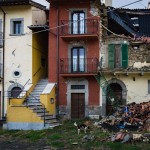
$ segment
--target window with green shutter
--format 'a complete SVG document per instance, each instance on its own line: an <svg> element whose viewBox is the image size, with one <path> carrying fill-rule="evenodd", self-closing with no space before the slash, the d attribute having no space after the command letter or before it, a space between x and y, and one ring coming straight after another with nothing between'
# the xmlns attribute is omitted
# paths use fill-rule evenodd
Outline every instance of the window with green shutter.
<svg viewBox="0 0 150 150"><path fill-rule="evenodd" d="M128 66L128 45L126 44L122 44L122 48L121 46L122 50L122 68L127 68Z"/></svg>
<svg viewBox="0 0 150 150"><path fill-rule="evenodd" d="M117 68L127 68L128 66L128 45L126 44L109 44L108 47L108 68L112 69Z"/></svg>
<svg viewBox="0 0 150 150"><path fill-rule="evenodd" d="M108 67L111 69L115 68L114 67L114 59L115 49L115 45L113 44L109 44L108 47Z"/></svg>

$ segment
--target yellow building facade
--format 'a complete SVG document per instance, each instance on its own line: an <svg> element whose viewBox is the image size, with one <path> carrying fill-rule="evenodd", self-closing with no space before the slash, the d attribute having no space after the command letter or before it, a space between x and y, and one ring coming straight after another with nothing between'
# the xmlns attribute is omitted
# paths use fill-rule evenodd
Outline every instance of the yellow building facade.
<svg viewBox="0 0 150 150"><path fill-rule="evenodd" d="M5 33L4 41L3 45L5 46L1 47L2 61L4 66L3 73L1 80L4 81L0 83L1 99L1 107L0 112L1 118L6 116L7 128L10 129L22 129L26 130L31 129L42 129L48 127L49 123L48 122L46 127L45 116L49 114L54 115L56 114L55 109L55 84L48 84L48 81L43 84L39 83L39 87L35 90L36 84L42 79L47 79L47 70L48 40L47 23L46 8L40 4L31 1L23 3L19 1L16 3L4 2L0 2L0 6L2 11L0 11L0 17L2 32ZM31 94L33 91L33 95L37 95L34 93L37 92L41 85L43 88L38 92L39 98L39 102L36 97ZM34 100L39 103L34 105ZM53 101L52 105L50 99L53 99L54 103ZM40 113L44 112L44 116ZM44 91L44 90L46 90L46 95Z"/></svg>

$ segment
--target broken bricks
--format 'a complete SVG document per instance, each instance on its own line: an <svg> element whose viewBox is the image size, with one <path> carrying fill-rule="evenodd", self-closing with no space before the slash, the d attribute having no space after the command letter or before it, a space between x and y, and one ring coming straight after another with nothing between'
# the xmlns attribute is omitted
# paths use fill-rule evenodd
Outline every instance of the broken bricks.
<svg viewBox="0 0 150 150"><path fill-rule="evenodd" d="M150 131L150 101L148 102L144 102L139 104L133 103L129 104L125 106L121 106L116 109L119 110L109 116L105 117L98 122L95 123L95 125L100 127L101 128L110 132L117 132L117 133L112 135L110 139L112 142L117 141L124 143L130 141L130 140L135 141L141 141L146 142L150 140L150 133L145 134L133 133L131 132L140 131ZM129 132L123 131L119 131L120 129L127 130L131 131Z"/></svg>

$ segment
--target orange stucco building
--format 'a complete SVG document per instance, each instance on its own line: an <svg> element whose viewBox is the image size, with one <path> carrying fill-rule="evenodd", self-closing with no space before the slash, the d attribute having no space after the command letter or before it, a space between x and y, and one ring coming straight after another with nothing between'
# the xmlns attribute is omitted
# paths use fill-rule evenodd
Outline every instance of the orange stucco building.
<svg viewBox="0 0 150 150"><path fill-rule="evenodd" d="M99 55L100 51L99 44L99 25L100 19L96 5L96 0L49 0L50 4L49 19L49 26L50 30L49 35L49 46L48 61L49 59L48 67L48 78L50 83L56 83L57 87L57 101L59 113L65 115L69 118L82 118L86 117L90 115L100 115L100 89L99 85L95 79L94 75L96 75L99 63Z"/></svg>

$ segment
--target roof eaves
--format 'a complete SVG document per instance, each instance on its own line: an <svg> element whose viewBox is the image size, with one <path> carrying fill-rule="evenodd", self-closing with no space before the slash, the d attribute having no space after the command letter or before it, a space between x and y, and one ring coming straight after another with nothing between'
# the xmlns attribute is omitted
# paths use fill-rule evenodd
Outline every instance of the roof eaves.
<svg viewBox="0 0 150 150"><path fill-rule="evenodd" d="M40 4L31 0L4 0L6 1L0 0L0 6L14 6L18 5L16 6L21 5L30 5L38 8L44 10L46 10L46 6Z"/></svg>

